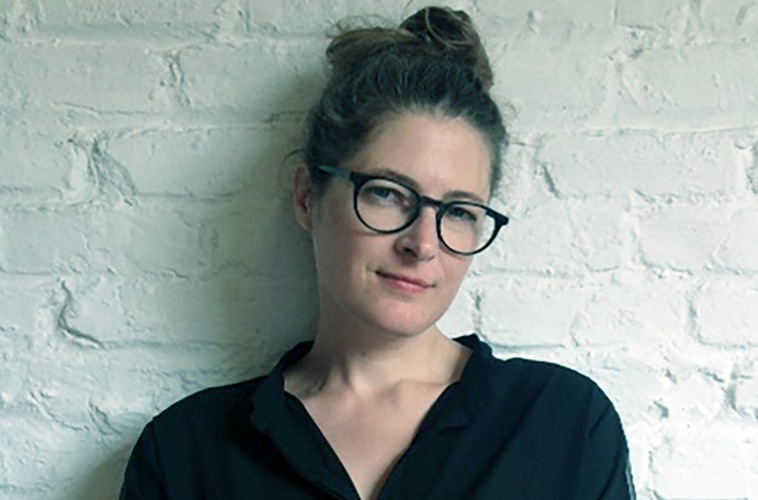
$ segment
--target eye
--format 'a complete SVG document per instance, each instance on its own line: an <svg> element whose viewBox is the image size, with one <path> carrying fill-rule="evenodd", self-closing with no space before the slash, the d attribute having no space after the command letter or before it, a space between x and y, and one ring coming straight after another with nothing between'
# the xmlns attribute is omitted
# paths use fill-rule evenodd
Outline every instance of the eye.
<svg viewBox="0 0 758 500"><path fill-rule="evenodd" d="M400 194L396 190L389 187L383 186L368 186L364 191L365 195L374 199L379 200L387 201L396 200L400 198Z"/></svg>
<svg viewBox="0 0 758 500"><path fill-rule="evenodd" d="M360 193L361 200L366 203L379 206L408 207L413 205L412 196L407 190L392 182L373 181L365 185Z"/></svg>
<svg viewBox="0 0 758 500"><path fill-rule="evenodd" d="M456 222L468 223L473 225L478 223L481 217L480 210L478 210L474 207L468 207L464 205L451 205L445 213L445 217Z"/></svg>

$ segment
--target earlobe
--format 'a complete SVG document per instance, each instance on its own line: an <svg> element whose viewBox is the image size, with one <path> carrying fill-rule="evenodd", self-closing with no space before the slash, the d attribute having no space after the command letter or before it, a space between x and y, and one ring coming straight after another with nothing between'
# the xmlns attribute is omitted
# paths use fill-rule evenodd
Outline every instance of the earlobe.
<svg viewBox="0 0 758 500"><path fill-rule="evenodd" d="M311 199L312 195L311 188L310 175L306 166L298 166L293 174L292 191L292 200L295 218L300 226L307 231L311 231L312 227L311 218L312 214Z"/></svg>

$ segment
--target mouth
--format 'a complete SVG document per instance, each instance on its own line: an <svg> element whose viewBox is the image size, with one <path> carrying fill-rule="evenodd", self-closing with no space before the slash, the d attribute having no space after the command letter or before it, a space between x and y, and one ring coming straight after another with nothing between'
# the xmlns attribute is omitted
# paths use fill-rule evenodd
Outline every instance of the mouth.
<svg viewBox="0 0 758 500"><path fill-rule="evenodd" d="M385 272L383 271L375 271L379 276L394 286L409 290L416 291L424 290L433 287L432 284L420 279L403 275Z"/></svg>

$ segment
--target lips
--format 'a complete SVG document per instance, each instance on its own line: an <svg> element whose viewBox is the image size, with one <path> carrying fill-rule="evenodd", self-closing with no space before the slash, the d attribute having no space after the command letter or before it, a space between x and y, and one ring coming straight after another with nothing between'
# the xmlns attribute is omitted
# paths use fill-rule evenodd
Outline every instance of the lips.
<svg viewBox="0 0 758 500"><path fill-rule="evenodd" d="M399 284L404 284L424 289L433 287L433 285L421 279L399 274L390 273L382 271L377 271L377 274L384 278L395 282Z"/></svg>

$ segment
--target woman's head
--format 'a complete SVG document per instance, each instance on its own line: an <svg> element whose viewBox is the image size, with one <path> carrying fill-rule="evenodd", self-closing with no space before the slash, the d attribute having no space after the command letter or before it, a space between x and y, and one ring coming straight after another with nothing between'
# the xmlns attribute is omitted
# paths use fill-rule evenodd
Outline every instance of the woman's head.
<svg viewBox="0 0 758 500"><path fill-rule="evenodd" d="M297 222L312 235L319 286L321 322L354 320L354 326L410 335L429 330L450 305L470 264L471 255L493 240L481 236L494 236L507 219L484 205L499 177L500 149L505 141L505 132L498 109L487 93L492 77L486 58L468 17L464 13L434 8L421 10L395 30L375 29L346 32L335 40L327 51L334 71L321 100L310 113L305 158L308 167L295 170L293 200Z"/></svg>
<svg viewBox="0 0 758 500"><path fill-rule="evenodd" d="M464 12L429 6L405 20L398 29L371 28L344 32L332 42L327 51L333 73L320 100L308 116L307 139L304 154L316 195L329 178L317 169L321 165L343 165L359 152L383 123L404 114L424 114L463 119L481 134L488 146L491 161L490 194L500 179L501 147L506 143L506 132L497 106L488 94L492 81L492 74L486 55L470 19Z"/></svg>

